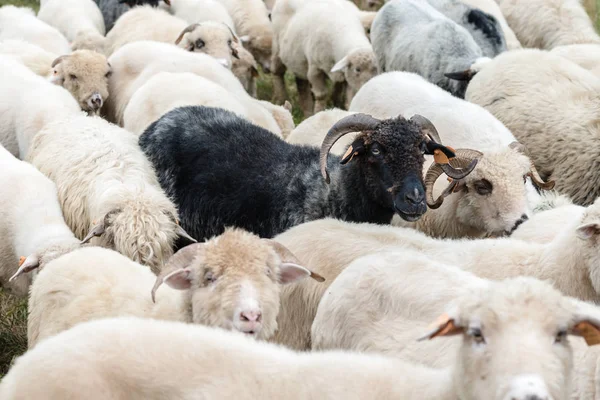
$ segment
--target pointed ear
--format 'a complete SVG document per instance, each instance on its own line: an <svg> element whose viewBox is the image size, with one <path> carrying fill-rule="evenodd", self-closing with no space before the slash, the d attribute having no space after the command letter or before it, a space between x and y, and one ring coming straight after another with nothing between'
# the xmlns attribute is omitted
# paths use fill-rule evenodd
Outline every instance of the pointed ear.
<svg viewBox="0 0 600 400"><path fill-rule="evenodd" d="M455 335L463 333L464 329L457 324L455 318L449 316L449 314L444 313L432 324L430 326L430 330L424 335L417 340L420 341L431 339L440 336L448 336Z"/></svg>
<svg viewBox="0 0 600 400"><path fill-rule="evenodd" d="M280 283L284 284L293 282L303 277L302 274L306 272L313 279L319 282L325 281L325 278L318 274L300 265L300 261L296 257L289 249L277 241L270 239L260 239L269 244L281 259Z"/></svg>
<svg viewBox="0 0 600 400"><path fill-rule="evenodd" d="M363 140L359 138L354 141L348 148L342 157L340 163L343 165L351 161L353 157L364 153L365 151L364 142Z"/></svg>
<svg viewBox="0 0 600 400"><path fill-rule="evenodd" d="M279 283L283 284L287 284L295 282L310 276L311 272L304 267L293 263L284 263L280 265Z"/></svg>
<svg viewBox="0 0 600 400"><path fill-rule="evenodd" d="M348 63L348 56L344 56L343 58L336 63L333 67L330 72L337 72L342 70L347 67Z"/></svg>
<svg viewBox="0 0 600 400"><path fill-rule="evenodd" d="M579 226L576 230L576 233L579 238L586 240L588 240L599 233L600 233L600 224L596 223L590 223Z"/></svg>
<svg viewBox="0 0 600 400"><path fill-rule="evenodd" d="M32 254L27 257L20 257L19 263L19 267L16 273L11 277L10 276L9 282L11 282L21 275L31 272L39 267L39 258L36 254Z"/></svg>
<svg viewBox="0 0 600 400"><path fill-rule="evenodd" d="M187 268L178 269L170 273L163 278L163 283L165 283L169 286L174 289L181 290L185 290L191 288L192 272L191 268L187 267Z"/></svg>

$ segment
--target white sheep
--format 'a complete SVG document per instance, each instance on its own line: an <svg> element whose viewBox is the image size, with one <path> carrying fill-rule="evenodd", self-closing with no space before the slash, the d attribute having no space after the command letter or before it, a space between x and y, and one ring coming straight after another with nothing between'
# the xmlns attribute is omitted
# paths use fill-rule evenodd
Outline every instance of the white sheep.
<svg viewBox="0 0 600 400"><path fill-rule="evenodd" d="M171 200L167 197L160 187L153 169L138 145L136 136L97 117L78 116L57 121L48 125L34 137L27 160L57 184L60 203L67 223L77 238L85 242L96 236L95 244L114 249L133 260L150 266L153 271L159 271L161 267L172 254L175 240L180 236L190 239L177 223L177 211Z"/></svg>
<svg viewBox="0 0 600 400"><path fill-rule="evenodd" d="M496 0L503 14L519 40L524 47L532 47L544 49L551 49L557 46L564 45L589 43L600 44L600 38L596 32L593 25L582 4L581 0L530 0L526 1L504 0Z"/></svg>
<svg viewBox="0 0 600 400"><path fill-rule="evenodd" d="M38 13L38 18L59 30L71 44L72 50L79 50L84 49L97 51L101 53L105 53L105 26L103 17L101 11L93 0L49 0L43 2Z"/></svg>
<svg viewBox="0 0 600 400"><path fill-rule="evenodd" d="M139 41L124 46L108 58L114 72L109 79L109 89L111 96L106 105L105 115L111 121L123 126L124 111L133 94L151 77L159 72L190 72L204 77L222 86L235 96L245 99L249 97L245 89L230 71L213 58L205 54L189 52L169 44L149 41ZM165 88L165 91L173 89Z"/></svg>
<svg viewBox="0 0 600 400"><path fill-rule="evenodd" d="M43 340L80 323L95 319L127 315L208 325L241 332L260 339L269 338L277 328L276 318L279 311L279 299L280 285L294 282L311 275L287 249L272 240L265 240L240 229L232 229L203 243L190 245L178 251L167 263L158 278L147 268L111 250L98 248L91 248L74 252L47 265L33 284L29 301L28 344L30 349Z"/></svg>
<svg viewBox="0 0 600 400"><path fill-rule="evenodd" d="M498 21L502 30L506 41L506 45L508 50L520 49L522 46L515 34L508 24L497 3L493 0L461 0L463 3L479 9L492 16Z"/></svg>
<svg viewBox="0 0 600 400"><path fill-rule="evenodd" d="M289 143L298 144L303 144L320 147L327 133L335 123L342 119L355 113L335 108L317 113L301 122L290 134L286 139ZM342 156L354 139L354 135L350 134L344 136L337 141L330 151L330 153Z"/></svg>
<svg viewBox="0 0 600 400"><path fill-rule="evenodd" d="M8 39L0 41L0 54L3 56L13 58L26 66L36 74L47 78L52 69L51 65L58 55L47 51L37 45L17 39Z"/></svg>
<svg viewBox="0 0 600 400"><path fill-rule="evenodd" d="M36 17L34 12L31 8L10 6L0 6L0 40L11 39L20 39L30 43L35 44L47 51L60 55L71 53L71 49L67 40L58 30L42 21Z"/></svg>
<svg viewBox="0 0 600 400"><path fill-rule="evenodd" d="M578 205L590 205L600 194L600 174L595 164L596 156L600 151L600 144L596 139L600 133L598 117L600 110L600 79L588 71L561 56L535 49L524 49L501 54L485 65L472 79L466 93L466 100L484 107L507 126L519 141L529 149L530 155L542 178L556 181L556 189L559 193L567 195Z"/></svg>
<svg viewBox="0 0 600 400"><path fill-rule="evenodd" d="M27 296L30 279L24 276L14 279L8 284L9 279L18 271L20 262L22 270L43 266L54 259L78 247L79 243L65 223L59 204L55 185L32 165L18 160L0 145L0 184L3 189L0 195L0 262L0 283L20 296Z"/></svg>
<svg viewBox="0 0 600 400"><path fill-rule="evenodd" d="M232 29L236 29L234 23L225 6L217 0L179 0L177 1L173 1L171 5L163 7L162 5L159 7L167 10L176 17L186 21L190 24L198 23L206 21L215 21L224 23Z"/></svg>
<svg viewBox="0 0 600 400"><path fill-rule="evenodd" d="M31 141L36 134L49 122L79 114L81 109L71 94L63 88L50 83L45 79L36 75L24 65L9 57L0 56L0 69L2 73L0 77L0 125L0 144L6 148L10 153L23 159L27 156Z"/></svg>
<svg viewBox="0 0 600 400"><path fill-rule="evenodd" d="M312 345L315 350L342 349L380 354L437 368L452 368L458 361L456 356L464 344L475 347L484 352L498 350L508 338L499 337L499 331L507 332L512 324L521 327L512 331L520 347L541 356L526 359L530 373L535 374L549 387L553 387L553 398L593 399L597 377L587 371L595 371L600 348L586 346L585 341L577 336L583 336L593 344L599 343L594 338L600 327L600 309L562 295L550 285L531 278L519 278L498 282L491 282L452 266L406 251L396 252L392 251L360 258L347 267L331 285L321 300L312 328ZM449 321L443 332L457 337L444 341L415 341L441 313L440 321ZM557 365L564 351L573 352L573 364L568 362L568 370L561 376L550 373ZM474 306L481 309L474 313L464 312ZM466 335L467 340L460 340L461 333Z"/></svg>
<svg viewBox="0 0 600 400"><path fill-rule="evenodd" d="M553 241L543 244L507 238L470 240L448 240L434 239L412 229L370 224L354 224L331 219L310 222L295 227L274 238L301 259L306 267L327 279L323 285L315 286L308 282L301 282L282 291L282 312L278 318L279 330L272 340L297 349L310 349L310 329L319 301L330 283L353 261L359 257L390 249L402 249L418 251L428 256L462 268L484 278L498 280L510 277L525 275L548 281L565 294L586 301L598 302L600 298L600 275L597 270L598 238L600 231L600 201L592 207L588 207L582 218L569 221Z"/></svg>
<svg viewBox="0 0 600 400"><path fill-rule="evenodd" d="M600 44L574 44L572 45L567 45L554 47L551 51L552 54L555 54L565 58L577 64L583 68L588 70L596 76L600 78Z"/></svg>
<svg viewBox="0 0 600 400"><path fill-rule="evenodd" d="M404 72L389 72L375 77L360 89L352 102L350 110L370 114L377 118L387 118L398 115L409 117L417 113L429 119L435 126L442 143L450 143L457 148L475 149L483 153L474 171L460 182L447 182L443 179L438 179L442 171L432 175L427 172L433 160L428 158L424 167L426 185L430 204L436 204L437 209L430 209L417 223L410 223L395 219L394 224L413 227L432 236L452 238L469 237L480 237L510 233L530 216L539 196L531 183L523 178L530 175L543 187L548 187L532 169L531 162L522 151L511 132L499 121L485 109L454 96L416 74ZM446 188L457 185L451 192Z"/></svg>
<svg viewBox="0 0 600 400"><path fill-rule="evenodd" d="M182 73L160 72L150 78L134 93L125 110L123 120L125 129L140 136L149 125L174 108L190 105L200 105L223 108L229 110L274 133L281 136L281 130L275 119L263 105L249 96L242 98L235 96L223 87L206 78L190 73Z"/></svg>
<svg viewBox="0 0 600 400"><path fill-rule="evenodd" d="M373 354L342 352L297 353L271 344L257 342L236 332L225 332L219 329L173 322L133 318L107 319L85 323L46 340L18 359L0 385L0 396L5 400L20 400L36 398L65 399L85 397L89 399L124 398L135 400L164 397L249 400L285 398L290 400L311 399L371 399L386 400L407 399L474 400L483 398L497 400L567 399L569 374L572 368L572 352L568 345L553 344L556 333L551 328L560 330L573 325L575 319L590 320L587 336L597 335L598 316L595 310L577 314L566 298L556 302L564 306L559 314L552 312L536 316L537 309L548 310L539 291L528 297L533 304L523 306L526 314L518 318L507 317L515 302L525 303L518 295L527 291L518 280L509 282L488 294L481 292L479 298L492 301L465 302L454 320L424 334L439 341L451 340L443 337L463 333L463 343L456 355L453 368L435 369ZM475 321L479 316L491 325L485 332L498 340L487 346L472 345L474 332L456 327L464 321ZM527 351L513 351L527 338ZM493 315L504 318L494 325ZM557 297L561 297L549 288L544 288ZM533 321L530 325L522 326L528 319Z"/></svg>
<svg viewBox="0 0 600 400"><path fill-rule="evenodd" d="M218 0L227 10L235 25L235 32L239 35L242 41L266 72L269 72L271 62L273 31L267 8L262 0Z"/></svg>
<svg viewBox="0 0 600 400"><path fill-rule="evenodd" d="M327 77L338 86L346 85L346 102L349 103L358 89L376 73L376 62L373 50L361 24L354 11L333 1L319 2L312 1L298 9L282 28L280 18L288 18L283 14L274 11L272 15L275 29L283 29L276 32L277 43L275 47L277 53L273 59L273 70L280 75L280 62L296 76L301 106L305 116L313 115L313 108L311 92L315 99L314 112L325 110L328 91L327 84Z"/></svg>

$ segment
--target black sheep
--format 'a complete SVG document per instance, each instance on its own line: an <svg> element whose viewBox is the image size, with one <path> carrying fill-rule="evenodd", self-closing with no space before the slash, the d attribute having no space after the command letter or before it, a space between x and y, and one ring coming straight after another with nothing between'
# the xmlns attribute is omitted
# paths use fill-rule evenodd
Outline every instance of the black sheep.
<svg viewBox="0 0 600 400"><path fill-rule="evenodd" d="M106 33L110 31L119 17L126 12L132 7L140 5L149 5L157 8L161 0L94 0L98 6L102 14L105 23ZM170 5L170 0L164 0L166 4Z"/></svg>
<svg viewBox="0 0 600 400"><path fill-rule="evenodd" d="M172 110L148 127L140 138L140 145L155 167L162 187L178 206L182 227L195 238L201 239L220 234L229 226L237 226L266 237L272 237L297 224L325 217L332 217L359 222L389 223L395 211L407 221L416 221L427 209L422 177L424 154L434 154L445 161L455 153L433 140L438 135L431 123L423 117L416 116L408 120L401 117L381 121L363 114L355 114L341 120L332 127L324 141L320 152L314 147L289 144L268 131L222 109L193 106ZM361 132L342 158L332 156L327 160L329 150L340 137L349 132ZM463 170L455 169L446 163L442 165L446 173L455 178L465 177L475 166L476 159Z"/></svg>

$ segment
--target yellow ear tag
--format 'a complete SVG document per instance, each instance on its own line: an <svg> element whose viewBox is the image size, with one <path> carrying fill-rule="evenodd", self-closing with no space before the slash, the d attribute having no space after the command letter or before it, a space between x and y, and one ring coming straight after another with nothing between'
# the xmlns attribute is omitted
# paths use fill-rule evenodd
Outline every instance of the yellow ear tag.
<svg viewBox="0 0 600 400"><path fill-rule="evenodd" d="M26 259L26 257L22 256L19 259L19 267L22 266Z"/></svg>
<svg viewBox="0 0 600 400"><path fill-rule="evenodd" d="M449 159L441 150L437 149L435 150L434 151L434 161L438 164L447 164L449 163Z"/></svg>
<svg viewBox="0 0 600 400"><path fill-rule="evenodd" d="M349 156L354 150L352 145L349 146L349 147L342 157L342 160ZM349 162L351 161L354 156L358 154L358 152L354 152L348 161Z"/></svg>

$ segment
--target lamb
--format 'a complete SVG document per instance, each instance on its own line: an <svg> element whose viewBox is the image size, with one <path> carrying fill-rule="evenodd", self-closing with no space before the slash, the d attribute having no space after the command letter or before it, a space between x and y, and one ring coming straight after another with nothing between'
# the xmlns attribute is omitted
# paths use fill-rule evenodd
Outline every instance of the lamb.
<svg viewBox="0 0 600 400"><path fill-rule="evenodd" d="M135 261L149 266L156 273L173 253L173 246L177 238L192 239L179 227L176 207L160 188L152 167L138 146L136 136L97 117L76 116L51 123L38 133L33 140L27 160L57 184L59 200L67 223L77 238L85 242L94 239L94 244L114 249Z"/></svg>
<svg viewBox="0 0 600 400"><path fill-rule="evenodd" d="M600 354L595 347L588 347L580 336L590 324L594 333L598 328L598 308L562 295L548 284L529 278L521 277L498 282L486 281L458 268L427 259L420 255L404 251L382 253L361 258L352 263L332 284L322 299L312 328L313 348L318 350L339 349L383 354L388 356L437 368L452 368L456 363L456 355L461 349L461 338L444 341L414 341L440 313L447 312L441 321L450 321L447 328L448 335L469 334L468 345L490 352L503 341L496 331L500 325L515 324L522 327L512 332L518 337L519 347L554 358L565 351L572 352L573 366L559 379L551 379L541 374L547 385L560 385L562 398L593 399L597 382L597 361ZM531 371L543 371L546 366L557 364L549 359L529 359ZM465 316L465 311L482 305L489 310ZM371 323L374 315L378 316L376 327ZM545 349L536 350L540 343ZM589 340L589 345L599 342Z"/></svg>
<svg viewBox="0 0 600 400"><path fill-rule="evenodd" d="M0 237L0 283L19 296L26 296L31 279L27 277L12 280L12 284L8 284L9 279L17 271L21 257L21 268L25 270L41 265L42 267L54 259L78 247L79 243L65 223L58 201L55 184L28 163L16 159L4 147L0 146L0 185L4 188L0 198Z"/></svg>
<svg viewBox="0 0 600 400"><path fill-rule="evenodd" d="M99 8L93 0L47 0L41 6L38 14L38 18L59 30L71 44L71 48L74 50L86 49L104 53L105 49L105 27L103 18Z"/></svg>
<svg viewBox="0 0 600 400"><path fill-rule="evenodd" d="M110 31L120 16L128 11L133 7L137 5L149 5L156 8L161 2L160 0L94 0L101 11L104 21L106 29L106 33ZM170 5L170 0L163 0L168 5Z"/></svg>
<svg viewBox="0 0 600 400"><path fill-rule="evenodd" d="M600 44L600 38L596 32L593 25L580 0L533 0L524 2L509 0L496 0L507 21L524 47L533 47L543 49L551 49L557 46L575 44Z"/></svg>
<svg viewBox="0 0 600 400"><path fill-rule="evenodd" d="M107 36L107 54L112 54L125 44L142 40L151 40L175 44L191 52L199 52L211 55L215 58L221 60L226 67L231 68L232 58L238 56L232 44L238 40L229 27L222 23L211 21L189 25L186 21L175 17L162 10L148 7L138 7L128 12L121 17Z"/></svg>
<svg viewBox="0 0 600 400"><path fill-rule="evenodd" d="M521 49L522 47L513 30L511 29L506 20L496 1L492 0L462 0L462 3L478 9L494 17L500 25L506 42L506 46L508 50Z"/></svg>
<svg viewBox="0 0 600 400"><path fill-rule="evenodd" d="M27 156L31 141L36 134L49 122L80 113L80 107L72 96L63 88L52 84L43 78L36 75L22 64L9 57L0 56L0 70L3 71L0 77L0 113L1 117L0 126L0 144L13 155L23 159Z"/></svg>
<svg viewBox="0 0 600 400"><path fill-rule="evenodd" d="M397 70L417 73L457 97L464 98L469 78L477 72L490 59L483 56L481 50L468 31L446 17L426 2L418 0L395 0L386 4L377 14L371 30L371 38L378 63L379 73ZM459 80L448 78L446 74L456 77L457 72L461 72Z"/></svg>
<svg viewBox="0 0 600 400"><path fill-rule="evenodd" d="M445 158L454 156L453 152L440 144L434 126L422 116L416 116L409 120L402 118L379 120L363 114L352 115L339 121L332 127L319 150L313 147L292 145L228 111L204 107L182 107L167 113L149 127L140 138L140 145L156 168L162 188L177 202L183 226L194 237L199 239L221 233L226 226L238 226L265 237L270 237L302 222L330 216L347 220L389 223L395 212L407 220L417 220L427 209L422 181L423 155L436 152L437 160L450 176L463 177L473 170L477 160L465 160L465 168L457 169L445 163ZM328 156L329 150L339 137L352 132L362 132L354 141L342 159Z"/></svg>
<svg viewBox="0 0 600 400"><path fill-rule="evenodd" d="M325 110L328 91L326 84L327 77L337 85L346 85L346 102L349 103L356 92L363 84L376 74L376 63L373 49L355 12L337 2L327 1L325 2L310 2L299 9L276 35L278 42L276 46L277 56L273 58L273 71L281 76L280 62L296 76L301 106L305 116L310 116L313 112L311 90L315 99L314 112ZM279 13L274 12L272 18L276 28L280 26ZM344 32L343 36L338 34Z"/></svg>
<svg viewBox="0 0 600 400"><path fill-rule="evenodd" d="M592 72L595 76L600 77L600 45L596 44L576 44L570 45L558 46L552 49L551 53L565 58Z"/></svg>
<svg viewBox="0 0 600 400"><path fill-rule="evenodd" d="M320 146L329 129L338 121L350 115L356 113L335 108L328 110L322 111L306 119L296 127L286 139L287 142L293 144L304 144L314 146ZM354 139L354 135L349 134L339 139L331 149L330 153L341 156L351 144Z"/></svg>
<svg viewBox="0 0 600 400"><path fill-rule="evenodd" d="M262 104L248 96L244 98L237 98L223 87L206 78L190 73L180 73L160 72L153 76L140 87L131 98L124 112L124 128L140 136L148 126L169 111L182 106L201 105L226 109L280 136L281 130L275 119ZM291 115L286 111L290 119Z"/></svg>
<svg viewBox="0 0 600 400"><path fill-rule="evenodd" d="M71 49L67 40L58 30L38 19L32 9L24 7L7 6L0 7L0 40L13 39L19 39L37 45L45 50L58 55L69 54Z"/></svg>
<svg viewBox="0 0 600 400"><path fill-rule="evenodd" d="M262 0L219 0L221 4L225 7L233 20L235 25L235 31L251 53L266 72L270 71L271 56L272 52L273 30L267 8Z"/></svg>
<svg viewBox="0 0 600 400"><path fill-rule="evenodd" d="M473 332L458 328L428 334L431 338L455 335L463 332L463 341L452 368L435 369L373 354L342 352L298 353L267 343L258 343L240 334L203 326L128 317L87 322L46 340L18 359L0 385L0 396L7 400L19 400L35 398L61 399L86 397L92 400L110 398L125 398L136 400L161 397L166 393L182 398L233 398L242 400L283 398L297 400L310 398L337 399L343 398L388 400L397 399L465 399L522 400L543 399L566 400L573 355L568 345L553 345L554 332L541 329L541 317L530 311L520 318L503 320L504 324L490 328L489 336L498 337L498 342L485 347L473 345ZM560 330L582 319L590 327L588 332L573 332L587 337L597 334L597 312L578 313L567 299L560 299L561 314L547 313L546 323ZM493 305L466 303L461 310L460 319L471 320L498 307L504 312L511 307L510 291L504 294L498 289ZM538 336L531 340L534 332L523 332L522 319L533 319ZM515 344L523 341L523 333L528 339L528 351L514 351ZM547 309L542 298L536 297L535 307ZM457 318L446 323L452 327L459 322ZM64 384L65 377L69 377L69 384Z"/></svg>
<svg viewBox="0 0 600 400"><path fill-rule="evenodd" d="M38 276L32 288L29 303L28 341L30 349L43 340L80 323L95 319L125 315L209 325L238 331L262 340L270 337L277 328L276 318L279 310L279 297L280 285L291 283L311 275L287 249L274 241L263 239L239 229L229 229L220 236L203 243L189 245L178 251L168 262L158 277L144 267L111 250L99 248L90 248L72 253L49 264ZM102 271L102 280L98 279L98 271ZM318 275L313 274L314 279L323 280Z"/></svg>
<svg viewBox="0 0 600 400"><path fill-rule="evenodd" d="M507 238L453 241L434 239L411 229L352 223L330 219L309 222L293 228L275 238L302 260L307 268L323 276L326 280L325 284L317 287L307 282L302 282L283 291L281 301L283 310L278 319L279 330L272 340L300 350L310 349L310 329L319 301L332 281L353 261L359 257L387 250L415 250L432 259L443 259L446 263L460 267L481 277L495 280L524 275L551 282L556 288L566 295L593 302L600 302L600 285L598 269L598 234L600 230L600 200L588 208L582 218L568 221L554 240L546 245Z"/></svg>
<svg viewBox="0 0 600 400"><path fill-rule="evenodd" d="M140 41L123 46L109 58L113 71L109 81L109 89L111 96L103 111L108 120L122 126L124 122L124 112L131 97L149 78L160 72L190 72L204 77L224 87L231 93L239 98L245 99L249 97L245 89L237 79L213 57L200 53L192 53L168 44L149 41Z"/></svg>
<svg viewBox="0 0 600 400"><path fill-rule="evenodd" d="M217 0L180 0L174 1L171 6L167 7L169 12L176 17L186 21L190 24L198 23L208 21L215 21L224 23L232 29L236 29L234 23L225 6Z"/></svg>
<svg viewBox="0 0 600 400"><path fill-rule="evenodd" d="M596 156L600 150L600 145L596 139L600 131L597 117L600 111L600 80L590 72L557 55L539 50L529 49L509 52L498 56L484 67L473 79L469 85L466 96L467 100L484 107L509 128L518 140L530 150L532 159L542 178L556 181L556 191L570 197L576 204L585 206L591 204L600 194L600 175L595 165Z"/></svg>
<svg viewBox="0 0 600 400"><path fill-rule="evenodd" d="M527 156L526 151L504 125L483 108L455 97L418 75L405 72L390 72L375 77L359 90L350 107L351 111L367 113L377 118L386 118L397 115L409 117L418 112L433 122L439 132L441 140L463 148L475 149L483 153L474 172L461 181L448 183L438 179L442 172L439 168L436 173L425 177L428 203L432 209L415 223L407 223L396 218L395 224L412 227L435 237L453 238L494 236L509 234L532 215L532 208L541 200L532 183L543 189L550 189L554 183L543 181ZM432 160L427 160L424 172L428 171ZM444 200L451 192L455 195Z"/></svg>
<svg viewBox="0 0 600 400"><path fill-rule="evenodd" d="M429 4L450 19L467 30L480 48L484 56L492 58L507 49L506 41L499 21L493 16L477 8L472 7L458 0L426 0Z"/></svg>

